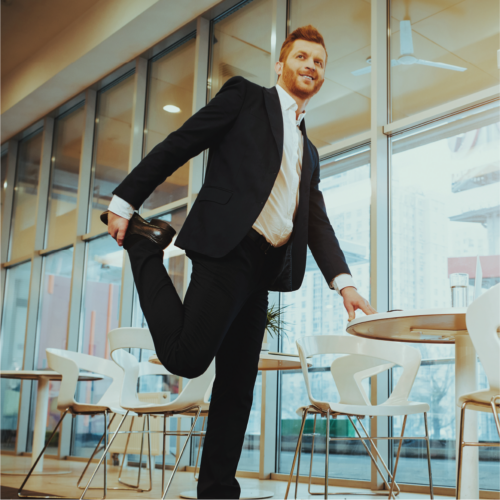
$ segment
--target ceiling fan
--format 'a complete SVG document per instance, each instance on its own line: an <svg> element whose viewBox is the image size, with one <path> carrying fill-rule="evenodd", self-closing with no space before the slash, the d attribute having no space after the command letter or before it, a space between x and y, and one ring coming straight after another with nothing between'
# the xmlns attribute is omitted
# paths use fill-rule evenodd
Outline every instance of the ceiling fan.
<svg viewBox="0 0 500 500"><path fill-rule="evenodd" d="M412 36L411 21L407 20L400 21L400 55L398 59L391 59L391 67L402 65L411 65L416 64L435 67L462 72L468 68L443 63L424 60L416 58L413 53L414 52ZM366 74L371 72L371 57L366 59L369 66L350 72L356 76Z"/></svg>

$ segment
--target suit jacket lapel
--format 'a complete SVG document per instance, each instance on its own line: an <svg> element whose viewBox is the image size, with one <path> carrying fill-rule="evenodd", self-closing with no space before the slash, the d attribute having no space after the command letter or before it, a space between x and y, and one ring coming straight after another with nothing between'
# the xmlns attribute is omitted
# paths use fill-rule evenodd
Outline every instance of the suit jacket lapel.
<svg viewBox="0 0 500 500"><path fill-rule="evenodd" d="M272 87L273 88L265 88L264 91L265 102L266 108L270 122L273 135L275 139L278 150L280 162L282 159L283 152L284 132L283 119L280 101L276 88Z"/></svg>
<svg viewBox="0 0 500 500"><path fill-rule="evenodd" d="M307 178L307 189L309 186L309 181L312 175L313 168L312 159L311 153L307 136L305 124L305 119L301 119L300 129L303 135L303 154L302 163L301 180L301 184L304 184L304 182Z"/></svg>

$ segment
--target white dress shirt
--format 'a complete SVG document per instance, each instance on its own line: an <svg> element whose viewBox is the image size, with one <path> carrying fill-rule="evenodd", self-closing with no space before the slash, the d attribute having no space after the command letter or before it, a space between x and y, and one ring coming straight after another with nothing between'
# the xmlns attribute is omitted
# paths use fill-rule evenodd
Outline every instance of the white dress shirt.
<svg viewBox="0 0 500 500"><path fill-rule="evenodd" d="M302 112L296 120L297 102L281 86L276 85L283 117L284 133L283 155L280 169L270 195L263 209L252 227L275 247L279 247L287 243L292 233L294 220L298 205L303 152L303 136L299 126L306 113ZM109 206L109 210L118 215L127 219L132 217L134 209L128 202L114 195ZM350 274L339 274L330 284L330 288L334 289L340 294L341 289L355 284Z"/></svg>

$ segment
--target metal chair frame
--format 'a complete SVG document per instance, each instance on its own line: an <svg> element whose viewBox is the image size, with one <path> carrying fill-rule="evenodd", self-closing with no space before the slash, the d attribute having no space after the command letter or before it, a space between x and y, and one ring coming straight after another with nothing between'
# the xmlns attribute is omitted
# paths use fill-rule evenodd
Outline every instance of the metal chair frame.
<svg viewBox="0 0 500 500"><path fill-rule="evenodd" d="M456 498L459 499L461 491L462 466L463 456L463 450L465 446L476 447L500 447L500 443L493 443L487 442L483 443L477 442L464 442L464 432L465 412L467 408L467 405L472 404L475 406L481 406L485 408L491 407L497 431L500 439L500 423L498 415L499 408L497 406L500 402L500 395L499 395L492 398L489 404L477 401L470 400L463 403L461 407L460 422L459 450L457 467Z"/></svg>
<svg viewBox="0 0 500 500"><path fill-rule="evenodd" d="M389 499L394 498L401 492L395 480L403 439L409 439L426 440L427 456L431 499L434 498L431 466L430 457L430 448L427 418L427 413L424 413L425 431L425 437L412 437L404 436L404 432L408 415L404 415L401 436L397 437L383 437L371 438L363 425L359 416L342 413L331 413L330 408L326 412L312 405L303 409L302 421L295 453L285 495L285 499L287 499L297 459L298 456L297 472L295 480L295 499L297 499L297 495L300 471L300 463L302 439L304 435L303 431L308 413L315 413L315 418L313 430L313 438L309 476L308 490L311 495L324 495L325 500L330 495L356 495L359 493L345 492L328 492L329 466L329 445L330 441L361 441L384 482L386 488L389 489ZM318 414L326 417L326 439L325 462L325 487L324 491L318 492L311 492L312 463L314 450L314 437L320 434L315 433L316 419ZM398 450L393 474L391 474L375 444L373 439L382 440L399 440ZM335 418L339 416L347 416L356 431L358 437L330 437L329 432L329 421L330 417ZM391 481L390 486L377 463L376 459L365 442L367 439L373 447L377 456L381 459L383 465ZM366 437L362 437L359 431L351 418L356 417L365 433ZM370 495L384 495L387 493L377 492ZM393 495L394 488L398 491Z"/></svg>
<svg viewBox="0 0 500 500"><path fill-rule="evenodd" d="M195 425L202 411L202 407L194 406L178 412L150 413L147 415L163 415L164 419L163 431L151 431L148 427L149 440L152 433L159 433L163 434L163 452L162 475L162 489L163 493L161 498L164 499L173 479L183 455L190 437L195 436L204 435L204 432L194 432ZM166 436L188 436L177 459L167 485L165 487L165 474ZM166 421L167 417L182 414L184 417L191 410L195 410L196 414L194 417L194 421L189 432L183 431L166 431ZM129 434L138 432L136 431L120 431L121 428L129 412L129 411L123 416L121 421L108 444L104 453L96 467L87 485L80 498L82 500L90 486L98 470L102 463L104 457L118 434ZM150 464L150 471L152 470Z"/></svg>

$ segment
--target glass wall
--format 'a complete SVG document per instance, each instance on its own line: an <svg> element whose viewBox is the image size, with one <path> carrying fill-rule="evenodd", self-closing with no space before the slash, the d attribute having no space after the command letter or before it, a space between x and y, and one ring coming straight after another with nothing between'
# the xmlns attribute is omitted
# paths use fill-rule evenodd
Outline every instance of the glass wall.
<svg viewBox="0 0 500 500"><path fill-rule="evenodd" d="M144 155L148 154L158 143L162 141L172 132L178 129L192 115L195 54L195 38L191 38L173 50L167 48L167 54L163 53L151 60L149 68L147 109L146 127L144 138ZM151 210L188 196L189 168L188 163L179 169L162 184L156 188L152 194L145 202L143 206L145 210Z"/></svg>
<svg viewBox="0 0 500 500"><path fill-rule="evenodd" d="M497 103L461 115L432 129L409 132L392 141L393 148L391 182L392 288L392 309L418 309L451 307L449 275L458 272L468 272L471 285L475 283L476 260L479 255L483 272L482 289L486 290L500 281L500 128ZM455 424L454 345L414 344L422 353L423 360L412 394L412 399L430 403L429 420L433 459L433 474L436 485L455 486ZM414 442L408 446L398 469L399 480L404 483L427 482L425 453L423 443ZM480 488L496 490L500 489L499 448L480 448ZM498 440L492 415L482 414L479 420L479 440L484 441ZM421 435L422 417L408 419L407 435ZM479 362L479 388L487 388L488 384ZM393 434L400 434L402 421L394 418ZM395 370L395 383L401 370ZM471 286L469 301L473 300Z"/></svg>
<svg viewBox="0 0 500 500"><path fill-rule="evenodd" d="M270 75L271 61L270 57L271 51L272 10L273 4L271 0L254 0L230 16L224 17L214 23L211 39L212 50L211 55L211 67L209 84L210 96L215 96L224 83L233 76L241 76L256 84L266 87L274 85L276 78L272 79L272 85Z"/></svg>
<svg viewBox="0 0 500 500"><path fill-rule="evenodd" d="M371 84L370 67L371 55L371 4L363 0L321 0L313 2L306 0L290 0L290 20L289 33L299 27L311 24L318 29L324 39L328 55L325 71L325 81L319 93L313 97L307 107L307 126L308 136L315 146L319 148L368 130L370 126Z"/></svg>
<svg viewBox="0 0 500 500"><path fill-rule="evenodd" d="M7 270L0 340L1 364L2 370L23 370L23 364L28 307L29 290L31 267L31 261L14 267ZM1 378L1 387L2 400L1 409L1 444L2 450L14 450L17 431L18 416L21 380Z"/></svg>
<svg viewBox="0 0 500 500"><path fill-rule="evenodd" d="M425 2L421 0L390 0L391 27L391 37L390 41L391 65L392 120L397 120L499 84L499 74L497 64L497 54L500 29L499 19L500 13L500 3L496 0L482 0L478 3L474 0L450 0L435 2Z"/></svg>
<svg viewBox="0 0 500 500"><path fill-rule="evenodd" d="M33 251L35 240L35 225L37 221L37 202L42 142L42 128L19 144L14 191L14 197L11 227L11 236L9 258L10 260L28 255Z"/></svg>
<svg viewBox="0 0 500 500"><path fill-rule="evenodd" d="M97 109L95 123L94 156L92 175L92 204L89 213L89 233L97 235L106 229L99 218L100 214L107 209L112 197L112 192L128 174L132 125L132 115L134 84L134 78L132 74L127 74L101 90L98 95Z"/></svg>
<svg viewBox="0 0 500 500"><path fill-rule="evenodd" d="M86 245L85 279L84 284L81 317L81 326L78 343L79 352L96 356L110 360L109 346L107 335L109 331L119 326L119 316L122 272L124 251L111 236L107 235L90 241ZM104 418L101 414L92 418L85 416L78 416L74 418L71 454L78 456L90 456L93 450L103 433ZM111 383L110 378L104 377L103 380L92 382L82 382L78 383L77 400L86 403L97 403Z"/></svg>
<svg viewBox="0 0 500 500"><path fill-rule="evenodd" d="M73 243L76 233L76 207L78 191L78 184L84 122L84 111L83 102L76 107L58 118L54 124L54 140L51 161L51 174L48 207L48 218L47 223L46 246L50 248L62 246Z"/></svg>
<svg viewBox="0 0 500 500"><path fill-rule="evenodd" d="M66 349L66 345L70 302L70 293L73 256L73 247L50 254L43 258L43 272L37 328L35 361L34 369L47 369L46 348L51 347L59 349ZM57 399L60 383L52 380L49 387L49 397L47 431L52 432L60 418L60 413L57 409ZM28 446L31 447L35 420L34 409L30 414L30 428ZM32 385L31 402L31 408L36 409L36 382ZM50 445L50 449L57 450L58 440L55 436Z"/></svg>
<svg viewBox="0 0 500 500"><path fill-rule="evenodd" d="M370 210L371 204L370 155L368 146L363 146L355 150L335 156L322 162L320 187L323 194L328 215L345 255L359 293L370 300ZM297 353L296 340L301 337L313 335L344 335L347 322L347 314L343 306L342 298L328 286L310 251L308 251L305 277L301 288L295 292L282 294L281 304L284 308L285 333L281 340L282 352ZM301 415L295 414L298 407L309 404L302 372L298 370L281 372L281 402L279 472L289 475L300 427ZM370 480L370 460L361 443L353 442L332 443L330 450L332 457L329 463L331 477L364 480ZM329 355L314 358L311 381L313 393L326 400L335 401L339 399L330 371L330 366L335 357ZM313 475L324 476L325 437L317 437L315 444ZM331 423L331 437L354 436L355 431L347 419L338 418ZM303 457L301 461L301 474L308 475L312 445L311 438L304 438ZM325 422L318 421L317 432L326 433ZM313 417L307 423L307 432L312 432ZM364 314L357 310L356 316Z"/></svg>

